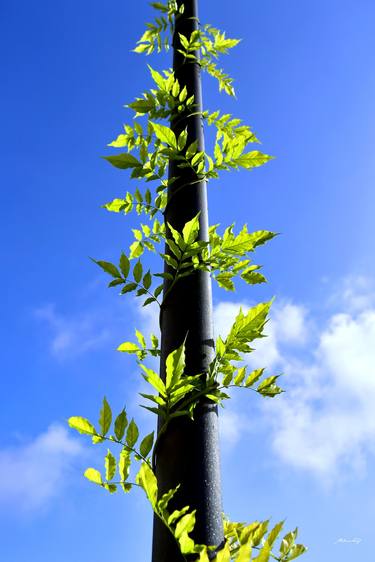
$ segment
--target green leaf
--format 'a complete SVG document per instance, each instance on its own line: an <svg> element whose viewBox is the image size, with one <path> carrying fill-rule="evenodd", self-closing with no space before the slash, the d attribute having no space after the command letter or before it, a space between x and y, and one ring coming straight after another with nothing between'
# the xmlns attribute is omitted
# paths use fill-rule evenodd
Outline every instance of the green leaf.
<svg viewBox="0 0 375 562"><path fill-rule="evenodd" d="M223 549L219 550L216 557L215 562L230 562L231 558L229 545L230 544L226 543Z"/></svg>
<svg viewBox="0 0 375 562"><path fill-rule="evenodd" d="M252 559L251 558L252 547L251 546L251 541L249 541L249 542L240 546L239 550L235 559L235 562L247 562Z"/></svg>
<svg viewBox="0 0 375 562"><path fill-rule="evenodd" d="M249 284L255 284L266 283L267 281L266 277L260 273L256 271L249 270L247 269L241 274L241 278L246 282Z"/></svg>
<svg viewBox="0 0 375 562"><path fill-rule="evenodd" d="M284 525L284 521L280 521L282 522L277 523L269 533L269 534L267 538L267 542L270 547L271 548L278 537Z"/></svg>
<svg viewBox="0 0 375 562"><path fill-rule="evenodd" d="M158 349L159 345L159 341L157 337L153 334L151 334L150 337L152 343L153 349Z"/></svg>
<svg viewBox="0 0 375 562"><path fill-rule="evenodd" d="M127 418L126 413L124 408L116 418L114 424L114 430L116 438L120 441L121 441L124 435L127 424Z"/></svg>
<svg viewBox="0 0 375 562"><path fill-rule="evenodd" d="M122 153L118 155L108 156L103 158L107 160L107 161L111 163L114 167L121 169L126 169L138 167L142 167L142 163L136 158L132 155L128 153Z"/></svg>
<svg viewBox="0 0 375 562"><path fill-rule="evenodd" d="M157 507L158 511L162 514L164 520L168 521L168 524L170 524L169 521L170 516L167 510L167 507L170 501L174 496L178 490L180 486L178 486L175 488L170 490L161 496L157 503Z"/></svg>
<svg viewBox="0 0 375 562"><path fill-rule="evenodd" d="M169 354L166 361L166 381L165 385L167 390L171 390L180 379L183 374L185 367L185 341L180 347Z"/></svg>
<svg viewBox="0 0 375 562"><path fill-rule="evenodd" d="M109 211L118 213L123 207L127 205L127 202L123 199L116 198L113 200L103 205L103 207L107 209Z"/></svg>
<svg viewBox="0 0 375 562"><path fill-rule="evenodd" d="M128 447L133 448L137 440L139 435L139 431L134 419L132 419L127 429L126 436L126 443Z"/></svg>
<svg viewBox="0 0 375 562"><path fill-rule="evenodd" d="M154 511L156 507L157 498L157 494L158 490L156 477L151 469L148 464L144 462L141 467L136 477L136 483L142 487L145 492L150 503Z"/></svg>
<svg viewBox="0 0 375 562"><path fill-rule="evenodd" d="M124 284L124 280L122 279L117 279L117 278L113 280L108 284L108 288L111 288L119 285Z"/></svg>
<svg viewBox="0 0 375 562"><path fill-rule="evenodd" d="M153 109L154 109L155 105L154 101L153 100L145 99L137 99L137 100L129 104L128 103L128 107L132 109L138 114L142 115L147 113ZM142 48L142 46L141 46L137 47L136 46L135 52L141 52L136 50Z"/></svg>
<svg viewBox="0 0 375 562"><path fill-rule="evenodd" d="M258 385L257 390L259 392L261 392L274 384L278 377L277 375L273 375L273 376L268 377L265 379Z"/></svg>
<svg viewBox="0 0 375 562"><path fill-rule="evenodd" d="M170 128L150 121L150 125L152 126L156 136L160 141L165 143L172 148L177 149L177 142L175 134Z"/></svg>
<svg viewBox="0 0 375 562"><path fill-rule="evenodd" d="M142 265L140 261L138 261L135 265L133 271L133 275L135 282L139 283L141 281L143 273L143 269Z"/></svg>
<svg viewBox="0 0 375 562"><path fill-rule="evenodd" d="M139 351L140 351L140 349L138 345L132 342L124 342L118 346L117 351L128 353L135 353Z"/></svg>
<svg viewBox="0 0 375 562"><path fill-rule="evenodd" d="M129 255L130 259L136 258L141 256L143 254L144 250L144 248L143 243L142 243L138 241L134 241L130 246L129 251L130 249L130 253Z"/></svg>
<svg viewBox="0 0 375 562"><path fill-rule="evenodd" d="M225 272L219 274L215 276L216 281L218 282L219 286L229 291L234 291L235 287L233 281L232 282L233 274L230 272Z"/></svg>
<svg viewBox="0 0 375 562"><path fill-rule="evenodd" d="M254 560L254 562L268 562L270 558L271 551L270 546L266 543L262 548L259 553L259 554Z"/></svg>
<svg viewBox="0 0 375 562"><path fill-rule="evenodd" d="M137 288L137 284L135 283L130 283L126 285L125 285L121 291L121 294L125 294L134 290Z"/></svg>
<svg viewBox="0 0 375 562"><path fill-rule="evenodd" d="M145 380L155 388L158 392L164 396L166 395L166 388L163 381L157 373L151 369L148 368L141 364L140 367L141 365L142 370L146 373L144 376Z"/></svg>
<svg viewBox="0 0 375 562"><path fill-rule="evenodd" d="M121 278L121 274L115 265L109 262L100 260L92 260L107 273L116 278Z"/></svg>
<svg viewBox="0 0 375 562"><path fill-rule="evenodd" d="M165 87L165 80L161 74L156 71L149 65L148 66L150 72L154 81L161 90L163 90Z"/></svg>
<svg viewBox="0 0 375 562"><path fill-rule="evenodd" d="M105 397L104 397L102 406L99 417L99 424L101 432L102 435L106 435L108 432L110 428L112 420L112 412L110 407Z"/></svg>
<svg viewBox="0 0 375 562"><path fill-rule="evenodd" d="M189 506L186 506L180 510L174 510L169 516L167 522L169 526L171 526L175 523L184 515L188 512L190 508ZM179 489L179 485L178 487L168 492L169 493L173 492L173 495Z"/></svg>
<svg viewBox="0 0 375 562"><path fill-rule="evenodd" d="M252 386L255 382L257 382L262 375L265 369L263 368L259 369L257 369L252 371L247 378L245 382L245 386L248 387Z"/></svg>
<svg viewBox="0 0 375 562"><path fill-rule="evenodd" d="M265 154L259 151L251 151L251 152L243 154L234 160L236 164L247 169L252 169L250 168L258 167L273 159L273 157Z"/></svg>
<svg viewBox="0 0 375 562"><path fill-rule="evenodd" d="M84 434L94 435L97 433L95 427L85 418L77 416L73 416L68 419L68 423L70 427L78 431L79 433Z"/></svg>
<svg viewBox="0 0 375 562"><path fill-rule="evenodd" d="M132 229L134 236L137 241L142 241L143 237L142 232L140 230L136 229Z"/></svg>
<svg viewBox="0 0 375 562"><path fill-rule="evenodd" d="M189 159L193 157L196 154L198 146L198 142L196 139L195 141L191 143L187 149L186 154L186 158Z"/></svg>
<svg viewBox="0 0 375 562"><path fill-rule="evenodd" d="M143 285L147 291L150 287L152 282L152 279L150 271L148 271L143 278Z"/></svg>
<svg viewBox="0 0 375 562"><path fill-rule="evenodd" d="M150 452L152 448L154 440L154 432L148 434L142 441L140 445L140 452L143 457L147 457L147 456Z"/></svg>
<svg viewBox="0 0 375 562"><path fill-rule="evenodd" d="M168 254L162 254L162 256L165 262L171 267L176 270L178 270L179 269L178 262Z"/></svg>
<svg viewBox="0 0 375 562"><path fill-rule="evenodd" d="M123 481L126 481L129 475L131 460L130 452L125 449L123 449L120 454L119 458L118 469L120 477Z"/></svg>
<svg viewBox="0 0 375 562"><path fill-rule="evenodd" d="M221 357L222 356L225 354L225 345L221 337L219 336L216 340L216 354Z"/></svg>
<svg viewBox="0 0 375 562"><path fill-rule="evenodd" d="M246 315L241 310L236 318L226 341L227 344L230 343L235 346L236 349L241 349L241 344L251 342L255 339L261 337L267 317L272 301L264 303L261 303L249 309Z"/></svg>
<svg viewBox="0 0 375 562"><path fill-rule="evenodd" d="M178 141L178 150L181 151L183 150L186 144L188 135L187 133L187 129L184 129L179 136Z"/></svg>
<svg viewBox="0 0 375 562"><path fill-rule="evenodd" d="M189 533L193 530L195 525L196 518L195 516L196 512L195 510L185 515L179 520L176 526L175 532L175 536L177 539L181 537L183 533Z"/></svg>
<svg viewBox="0 0 375 562"><path fill-rule="evenodd" d="M120 263L119 261L120 268L124 278L125 280L128 276L130 267L130 262L126 255L123 252L120 257Z"/></svg>
<svg viewBox="0 0 375 562"><path fill-rule="evenodd" d="M106 480L108 481L112 480L116 472L116 460L115 458L109 449L108 448L107 454L105 458L105 462Z"/></svg>
<svg viewBox="0 0 375 562"><path fill-rule="evenodd" d="M292 547L291 552L288 557L288 562L298 557L307 551L307 548L303 545L301 544L297 544Z"/></svg>
<svg viewBox="0 0 375 562"><path fill-rule="evenodd" d="M240 386L243 381L246 374L246 368L244 367L240 367L237 372L237 376L234 379L234 384Z"/></svg>
<svg viewBox="0 0 375 562"><path fill-rule="evenodd" d="M194 218L189 221L184 225L182 233L185 244L189 245L196 241L197 237L198 237L200 225L199 224L199 219L200 213L198 213Z"/></svg>
<svg viewBox="0 0 375 562"><path fill-rule="evenodd" d="M135 332L137 339L139 343L143 349L146 349L146 341L144 336L140 331L136 329Z"/></svg>
<svg viewBox="0 0 375 562"><path fill-rule="evenodd" d="M87 479L96 484L101 485L103 484L102 477L99 471L93 468L88 468L84 473L84 475Z"/></svg>

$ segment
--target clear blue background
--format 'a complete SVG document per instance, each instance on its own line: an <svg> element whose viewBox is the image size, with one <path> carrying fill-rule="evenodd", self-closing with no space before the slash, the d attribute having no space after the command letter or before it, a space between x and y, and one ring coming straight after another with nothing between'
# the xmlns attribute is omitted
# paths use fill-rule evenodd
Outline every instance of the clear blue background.
<svg viewBox="0 0 375 562"><path fill-rule="evenodd" d="M140 383L132 363L112 350L131 335L139 314L136 308L105 289L105 280L87 258L115 259L130 242L129 228L137 219L121 219L100 209L100 205L128 189L128 175L111 168L100 157L130 115L122 106L151 85L144 58L130 52L152 13L146 2L140 0L27 2L1 2L1 171L2 189L1 220L2 368L1 449L5 468L30 444L53 423L63 424L69 415L80 414L95 418L104 393L119 410L124 402L136 413L135 393ZM306 305L318 319L329 313L322 304L332 286L353 273L373 278L374 203L375 89L374 56L375 4L370 0L335 0L310 2L266 0L262 2L210 0L200 2L201 19L227 31L228 35L244 38L231 57L222 58L222 65L235 79L237 101L218 94L214 81L204 79L204 101L211 111L220 106L249 122L261 139L265 151L277 157L272 163L251 173L228 174L210 188L210 214L212 223L248 222L252 229L265 228L284 233L260 253L271 285L252 294L242 286L237 296L215 293L215 301L252 299L255 295L281 295ZM327 486L307 471L290 468L274 457L268 432L261 427L256 435L244 435L228 454L223 453L224 510L235 519L288 518L289 527L300 526L302 540L311 547L305 561L371 561L374 514L374 463L370 449L364 453L366 470L345 476L344 482ZM56 492L37 508L21 508L9 489L23 476L19 467L14 469L17 478L4 493L9 498L0 505L0 558L6 562L98 562L102 560L142 562L149 559L151 516L141 496L106 496L80 477L88 462L97 462L89 447L72 459L55 484ZM51 351L51 340L63 326L78 337L65 354ZM147 60L157 69L170 64L167 57ZM361 537L361 544L335 542L340 538ZM80 350L80 337L98 342ZM146 428L154 422L141 416Z"/></svg>

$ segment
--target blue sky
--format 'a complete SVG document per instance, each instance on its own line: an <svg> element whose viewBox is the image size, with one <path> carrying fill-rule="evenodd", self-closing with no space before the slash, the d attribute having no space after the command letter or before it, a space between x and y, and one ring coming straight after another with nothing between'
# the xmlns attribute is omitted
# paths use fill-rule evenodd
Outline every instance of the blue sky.
<svg viewBox="0 0 375 562"><path fill-rule="evenodd" d="M242 285L236 294L214 291L216 330L224 333L239 306L277 295L268 337L249 360L253 365L268 364L275 372L285 372L286 395L272 401L236 394L222 415L222 460L224 509L233 519L286 518L289 527L300 526L301 538L310 548L305 561L369 560L373 550L375 425L373 415L375 403L375 270L372 247L375 233L373 217L375 166L372 152L375 145L374 3L370 0L298 2L202 1L201 18L244 40L222 64L236 79L237 101L219 95L212 80L204 79L204 100L208 109L224 108L253 126L264 148L277 158L259 171L224 174L219 182L209 187L210 221L274 230L283 234L257 254L271 283L265 287L250 291ZM136 409L140 378L133 363L114 351L118 344L131 337L135 325L145 329L156 321L153 314L140 311L136 303L105 289L105 279L88 258L115 259L130 242L129 230L136 220L107 214L100 205L128 189L128 174L112 169L99 157L131 116L122 106L151 85L144 59L130 52L152 12L144 1L20 2L1 2L2 204L1 208L2 250L2 391L0 459L0 558L6 562L63 562L98 562L102 560L142 562L149 559L151 516L141 495L109 497L80 477L87 465L100 465L102 455L66 428L65 420L76 413L95 419L104 393L118 411L125 403L147 431L155 421ZM156 69L170 65L168 58L148 60Z"/></svg>

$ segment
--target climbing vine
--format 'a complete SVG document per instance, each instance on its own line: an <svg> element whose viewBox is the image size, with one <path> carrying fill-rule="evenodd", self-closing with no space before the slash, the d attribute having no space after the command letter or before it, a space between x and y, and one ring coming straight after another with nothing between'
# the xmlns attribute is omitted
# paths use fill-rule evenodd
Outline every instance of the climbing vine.
<svg viewBox="0 0 375 562"><path fill-rule="evenodd" d="M227 291L234 291L236 283L243 282L250 285L267 282L260 265L253 262L254 251L277 234L264 230L249 232L246 224L236 232L233 224L222 230L219 225L210 226L208 242L199 239L199 215L192 217L180 231L163 218L168 203L167 191L177 178L168 176L168 163L174 160L178 169L189 168L197 182L208 182L219 177L220 172L241 169L251 170L268 162L272 157L250 147L260 142L249 127L231 115L205 111L199 113L204 122L216 130L213 152L199 151L197 141L188 144L187 128L177 136L167 123L173 115L197 115L196 101L179 82L171 70L159 72L148 65L154 86L126 106L133 114L132 124L127 124L110 146L122 150L104 158L113 166L122 170L129 170L138 187L103 205L108 211L127 215L134 212L143 217L138 229L133 229L133 240L127 252L120 255L117 264L102 260L93 260L110 278L108 287L117 287L122 295L129 293L142 300L143 306L153 305L162 308L171 290L183 278L199 270L207 271L219 287ZM120 489L127 493L135 487L142 488L154 512L166 526L176 541L183 556L201 562L213 559L217 562L266 562L271 558L281 562L290 562L306 550L303 545L296 543L297 529L281 537L283 521L270 528L269 521L257 521L248 525L224 519L225 542L223 548L215 553L210 552L214 547L195 543L191 535L195 525L195 511L186 506L181 509L169 511L169 503L179 488L172 489L160 497L155 472L159 441L172 419L181 416L193 418L195 408L201 398L206 397L218 404L230 398L231 387L247 388L265 398L275 397L283 391L278 385L278 375L268 375L263 367L249 371L244 358L253 351L252 342L262 336L272 301L258 304L246 311L240 310L226 338L217 337L215 352L207 373L185 374L185 341L167 357L165 381L147 365L147 358L160 356L159 339L152 333L148 339L139 331L135 331L136 341L121 342L117 351L133 355L149 388L148 393L141 393L144 408L158 416L161 422L156 440L153 432L140 439L138 426L133 418L129 422L125 408L115 417L108 402L104 397L97 426L79 415L69 418L69 425L79 432L91 436L93 444L106 443L109 447L104 459L104 472L89 467L85 473L86 478L112 494ZM187 36L178 34L178 50L186 62L195 62L218 82L219 90L234 97L233 80L218 66L217 59L239 43L210 25L204 25ZM183 13L183 5L179 7L175 0L151 3L157 14L154 21L148 24L134 51L148 55L170 49L175 22ZM146 266L148 252L157 252L169 267L167 271L154 272ZM113 454L113 446L118 446L119 454ZM169 281L163 293L164 279Z"/></svg>

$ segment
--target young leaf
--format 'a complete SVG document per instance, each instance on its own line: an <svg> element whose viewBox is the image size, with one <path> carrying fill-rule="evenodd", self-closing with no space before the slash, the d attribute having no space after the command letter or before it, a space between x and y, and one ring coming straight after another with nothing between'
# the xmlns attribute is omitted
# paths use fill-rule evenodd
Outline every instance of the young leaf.
<svg viewBox="0 0 375 562"><path fill-rule="evenodd" d="M108 481L112 480L116 472L116 460L114 456L108 448L107 454L105 458L105 468L106 480Z"/></svg>
<svg viewBox="0 0 375 562"><path fill-rule="evenodd" d="M95 427L85 418L77 416L73 416L68 419L68 423L70 427L77 430L80 433L85 434L94 435L97 433Z"/></svg>
<svg viewBox="0 0 375 562"><path fill-rule="evenodd" d="M142 441L140 445L140 452L143 457L147 457L147 456L150 452L152 448L154 439L154 432L148 434Z"/></svg>
<svg viewBox="0 0 375 562"><path fill-rule="evenodd" d="M116 418L114 424L114 430L116 438L120 441L121 441L124 435L127 424L127 418L126 413L124 408Z"/></svg>
<svg viewBox="0 0 375 562"><path fill-rule="evenodd" d="M185 515L179 520L176 526L174 534L176 539L179 539L182 535L186 533L190 533L194 528L196 519L195 512L196 514L195 510Z"/></svg>
<svg viewBox="0 0 375 562"><path fill-rule="evenodd" d="M132 342L124 342L118 346L117 351L128 353L135 353L140 351L140 349L138 345Z"/></svg>
<svg viewBox="0 0 375 562"><path fill-rule="evenodd" d="M140 366L145 373L144 377L146 381L154 387L161 395L165 396L166 394L166 388L164 383L160 377L156 372L149 368L148 368L141 364Z"/></svg>
<svg viewBox="0 0 375 562"><path fill-rule="evenodd" d="M246 368L244 367L240 367L237 372L237 376L234 379L234 384L240 386L243 381L246 374Z"/></svg>
<svg viewBox="0 0 375 562"><path fill-rule="evenodd" d="M128 153L122 153L122 154L111 156L103 157L114 166L120 169L126 169L138 167L142 167L142 163L136 158L132 155Z"/></svg>
<svg viewBox="0 0 375 562"><path fill-rule="evenodd" d="M133 271L133 275L135 282L139 283L141 281L143 272L143 268L141 263L139 260L135 265Z"/></svg>
<svg viewBox="0 0 375 562"><path fill-rule="evenodd" d="M265 369L263 368L259 369L257 369L252 371L247 378L245 382L245 386L248 387L252 386L255 382L257 382L262 375Z"/></svg>
<svg viewBox="0 0 375 562"><path fill-rule="evenodd" d="M105 272L116 278L121 278L121 274L115 265L109 262L104 261L100 260L93 260L96 264L100 266Z"/></svg>
<svg viewBox="0 0 375 562"><path fill-rule="evenodd" d="M149 123L153 128L155 134L159 140L165 143L171 147L177 150L177 142L175 134L169 127L152 122Z"/></svg>
<svg viewBox="0 0 375 562"><path fill-rule="evenodd" d="M126 255L123 253L122 252L120 259L119 265L124 278L125 280L128 276L130 267L130 262Z"/></svg>
<svg viewBox="0 0 375 562"><path fill-rule="evenodd" d="M144 336L140 331L136 329L135 332L137 339L139 343L143 349L146 349L146 341Z"/></svg>
<svg viewBox="0 0 375 562"><path fill-rule="evenodd" d="M138 439L139 433L138 427L137 426L133 419L132 419L127 429L126 436L126 443L128 447L133 448L133 447Z"/></svg>
<svg viewBox="0 0 375 562"><path fill-rule="evenodd" d="M153 509L155 509L157 500L157 492L158 490L156 477L150 467L144 462L141 467L136 477L136 483L141 486L144 490L151 505Z"/></svg>
<svg viewBox="0 0 375 562"><path fill-rule="evenodd" d="M235 160L236 164L243 167L247 169L252 169L250 168L258 167L269 161L273 159L273 157L262 153L259 151L253 151L248 153L247 153L240 156Z"/></svg>
<svg viewBox="0 0 375 562"><path fill-rule="evenodd" d="M84 475L87 479L96 484L101 485L103 484L102 477L99 471L93 468L89 468L85 471Z"/></svg>
<svg viewBox="0 0 375 562"><path fill-rule="evenodd" d="M184 225L182 233L185 244L188 245L192 244L197 239L199 231L200 226L199 225L199 217L200 213L198 213L194 218L189 221Z"/></svg>
<svg viewBox="0 0 375 562"><path fill-rule="evenodd" d="M180 347L169 354L166 361L166 381L165 385L167 390L173 389L174 385L179 381L184 371L185 367L185 341Z"/></svg>
<svg viewBox="0 0 375 562"><path fill-rule="evenodd" d="M129 475L130 466L131 462L130 452L125 449L123 449L120 454L119 458L118 467L119 474L122 481L126 481Z"/></svg>
<svg viewBox="0 0 375 562"><path fill-rule="evenodd" d="M111 425L112 419L112 412L110 407L105 397L104 396L103 403L100 413L99 419L99 423L100 429L102 435L106 435L108 432Z"/></svg>

